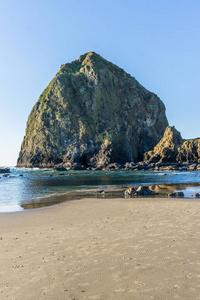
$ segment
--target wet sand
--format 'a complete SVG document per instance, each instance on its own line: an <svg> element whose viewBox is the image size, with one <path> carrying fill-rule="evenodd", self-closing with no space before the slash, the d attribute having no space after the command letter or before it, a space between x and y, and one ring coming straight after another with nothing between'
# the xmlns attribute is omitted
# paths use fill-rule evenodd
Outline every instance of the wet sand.
<svg viewBox="0 0 200 300"><path fill-rule="evenodd" d="M129 299L133 300L142 299L200 299L200 200L177 199L85 199L72 201L48 208L16 213L0 214L0 299L19 300L53 299L57 300L68 299Z"/></svg>

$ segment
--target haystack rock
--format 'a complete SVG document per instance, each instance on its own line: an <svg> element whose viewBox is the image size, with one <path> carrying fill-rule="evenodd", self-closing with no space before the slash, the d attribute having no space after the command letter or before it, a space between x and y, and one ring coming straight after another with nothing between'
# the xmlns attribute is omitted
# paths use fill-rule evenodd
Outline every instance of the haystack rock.
<svg viewBox="0 0 200 300"><path fill-rule="evenodd" d="M87 166L100 167L113 162L121 163L134 161L138 161L144 152L152 150L162 137L168 122L165 113L165 107L162 101L154 94L150 92L140 85L137 80L115 65L93 52L89 52L81 56L78 60L62 65L59 71L41 95L30 113L27 124L25 136L23 140L17 164L18 167L51 167L57 165L67 166L74 162Z"/></svg>

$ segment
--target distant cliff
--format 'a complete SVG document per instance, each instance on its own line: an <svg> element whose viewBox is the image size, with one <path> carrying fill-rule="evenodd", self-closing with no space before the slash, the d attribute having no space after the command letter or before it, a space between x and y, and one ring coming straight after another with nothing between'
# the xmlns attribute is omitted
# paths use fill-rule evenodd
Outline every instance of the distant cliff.
<svg viewBox="0 0 200 300"><path fill-rule="evenodd" d="M93 52L89 52L81 56L78 60L62 65L59 71L41 95L30 113L27 124L25 136L23 140L17 164L20 167L50 167L60 164L65 165L76 162L82 165L98 167L113 162L123 163L138 160L147 151L152 150L162 137L168 122L165 113L165 106L159 98L139 84L137 80L115 65Z"/></svg>
<svg viewBox="0 0 200 300"><path fill-rule="evenodd" d="M144 154L144 161L148 163L166 163L185 162L189 163L190 162L200 163L200 138L187 140L182 139L180 132L177 131L174 126L168 126L162 138L159 143L155 146L153 150L148 152Z"/></svg>

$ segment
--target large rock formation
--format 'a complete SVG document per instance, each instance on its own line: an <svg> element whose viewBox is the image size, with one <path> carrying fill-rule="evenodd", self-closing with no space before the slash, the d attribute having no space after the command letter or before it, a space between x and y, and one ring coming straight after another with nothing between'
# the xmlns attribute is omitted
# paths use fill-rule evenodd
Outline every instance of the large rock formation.
<svg viewBox="0 0 200 300"><path fill-rule="evenodd" d="M152 149L161 139L168 123L165 113L165 106L157 96L147 90L122 69L104 59L92 51L81 56L78 60L62 65L59 71L38 99L29 116L25 135L19 156L17 166L31 167L35 166L44 167L51 167L57 164L65 165L70 162L78 162L86 166L90 165L96 167L113 162L124 162L137 161L144 152Z"/></svg>
<svg viewBox="0 0 200 300"><path fill-rule="evenodd" d="M180 162L193 162L200 163L200 138L196 138L196 139L185 140L181 146L178 150L177 161Z"/></svg>
<svg viewBox="0 0 200 300"><path fill-rule="evenodd" d="M170 162L176 162L176 158L178 154L178 150L179 146L183 143L183 140L180 133L175 128L175 127L168 126L166 129L164 134L162 138L159 143L155 146L153 150L148 152L144 154L144 161L149 163L156 162L165 162L163 163Z"/></svg>
<svg viewBox="0 0 200 300"><path fill-rule="evenodd" d="M200 138L188 140L183 140L180 133L176 130L174 126L168 126L166 129L162 139L160 141L154 148L153 150L145 153L144 156L144 161L148 163L163 163L188 162L186 163L192 162L196 162L196 163L200 162Z"/></svg>

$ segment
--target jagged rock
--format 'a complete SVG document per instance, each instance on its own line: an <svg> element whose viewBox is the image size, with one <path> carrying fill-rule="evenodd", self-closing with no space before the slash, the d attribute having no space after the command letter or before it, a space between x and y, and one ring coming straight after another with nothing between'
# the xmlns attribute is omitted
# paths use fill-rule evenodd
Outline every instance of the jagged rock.
<svg viewBox="0 0 200 300"><path fill-rule="evenodd" d="M168 197L176 197L178 195L174 192L169 194L168 193Z"/></svg>
<svg viewBox="0 0 200 300"><path fill-rule="evenodd" d="M135 164L130 163L129 167L127 163L125 165L125 170L137 171L140 170L146 170L147 166L146 163L140 162L139 163L135 163Z"/></svg>
<svg viewBox="0 0 200 300"><path fill-rule="evenodd" d="M126 165L125 163L124 168L130 168L135 166L137 164L133 162L128 163L130 162L126 162Z"/></svg>
<svg viewBox="0 0 200 300"><path fill-rule="evenodd" d="M116 162L121 163L136 161L141 158L143 153L152 149L160 140L168 123L166 118L164 105L158 97L144 88L132 77L122 69L104 59L92 51L83 55L77 60L61 66L60 70L41 95L30 113L27 124L26 133L21 148L17 164L18 167L52 167L69 162L76 163L90 167L101 167Z"/></svg>
<svg viewBox="0 0 200 300"><path fill-rule="evenodd" d="M188 166L187 170L190 171L196 170L197 168L197 164L193 164L189 166Z"/></svg>
<svg viewBox="0 0 200 300"><path fill-rule="evenodd" d="M79 163L72 163L70 169L71 170L84 170L87 168Z"/></svg>
<svg viewBox="0 0 200 300"><path fill-rule="evenodd" d="M59 171L59 172L63 171L67 171L67 169L61 166L57 166L59 167L55 167L54 166L53 171Z"/></svg>
<svg viewBox="0 0 200 300"><path fill-rule="evenodd" d="M117 170L121 170L122 169L122 165L117 163L113 163L108 165L104 168L106 171Z"/></svg>
<svg viewBox="0 0 200 300"><path fill-rule="evenodd" d="M186 162L193 162L200 163L200 138L196 138L198 139L192 139L184 141L180 148L178 150L177 161Z"/></svg>
<svg viewBox="0 0 200 300"><path fill-rule="evenodd" d="M178 197L184 197L184 193L183 192L179 192L177 193Z"/></svg>
<svg viewBox="0 0 200 300"><path fill-rule="evenodd" d="M134 187L129 187L131 188L126 189L124 193L125 196L130 196L135 194L136 190Z"/></svg>
<svg viewBox="0 0 200 300"><path fill-rule="evenodd" d="M162 139L160 141L154 148L153 150L148 152L144 154L144 161L149 162L147 163L158 162L158 163L165 162L163 163L170 162L176 162L176 157L178 153L178 148L182 142L183 141L181 136L179 132L176 130L174 126L168 126L166 129Z"/></svg>
<svg viewBox="0 0 200 300"><path fill-rule="evenodd" d="M173 192L167 195L170 197L184 197L184 193L182 192Z"/></svg>
<svg viewBox="0 0 200 300"><path fill-rule="evenodd" d="M157 191L157 192L162 190L167 188L165 187L163 187L159 185L151 185L150 184L149 189L153 191Z"/></svg>
<svg viewBox="0 0 200 300"><path fill-rule="evenodd" d="M134 170L139 167L138 166L137 164L133 162L129 163L128 162L124 165L124 169L127 170Z"/></svg>
<svg viewBox="0 0 200 300"><path fill-rule="evenodd" d="M200 193L197 193L193 195L194 197L199 198L200 197Z"/></svg>
<svg viewBox="0 0 200 300"><path fill-rule="evenodd" d="M158 169L164 171L162 170L166 171L170 171L179 169L175 166L171 166L173 165L169 166L162 166Z"/></svg>
<svg viewBox="0 0 200 300"><path fill-rule="evenodd" d="M152 190L150 190L148 186L139 186L136 191L135 193L137 196L146 195L154 195L157 193L155 192Z"/></svg>
<svg viewBox="0 0 200 300"><path fill-rule="evenodd" d="M160 141L154 148L152 151L149 151L144 154L144 161L148 163L165 163L165 167L159 166L161 170L172 170L179 169L180 165L172 165L167 168L166 163L185 162L189 163L190 162L196 162L196 163L200 162L200 139L188 140L183 140L180 133L176 130L174 126L168 126L166 129L162 139ZM187 166L190 168L187 170L194 170L197 168L193 166ZM182 167L184 171L188 168Z"/></svg>
<svg viewBox="0 0 200 300"><path fill-rule="evenodd" d="M0 174L10 173L10 169L8 168L0 168Z"/></svg>
<svg viewBox="0 0 200 300"><path fill-rule="evenodd" d="M147 186L138 186L136 187L130 187L129 189L125 190L124 195L127 196L140 196L144 195L149 196L149 195L153 196L151 195L156 195L156 192L152 189L151 189Z"/></svg>
<svg viewBox="0 0 200 300"><path fill-rule="evenodd" d="M155 163L149 163L151 164L146 164L145 167L146 170L154 170L156 166Z"/></svg>

